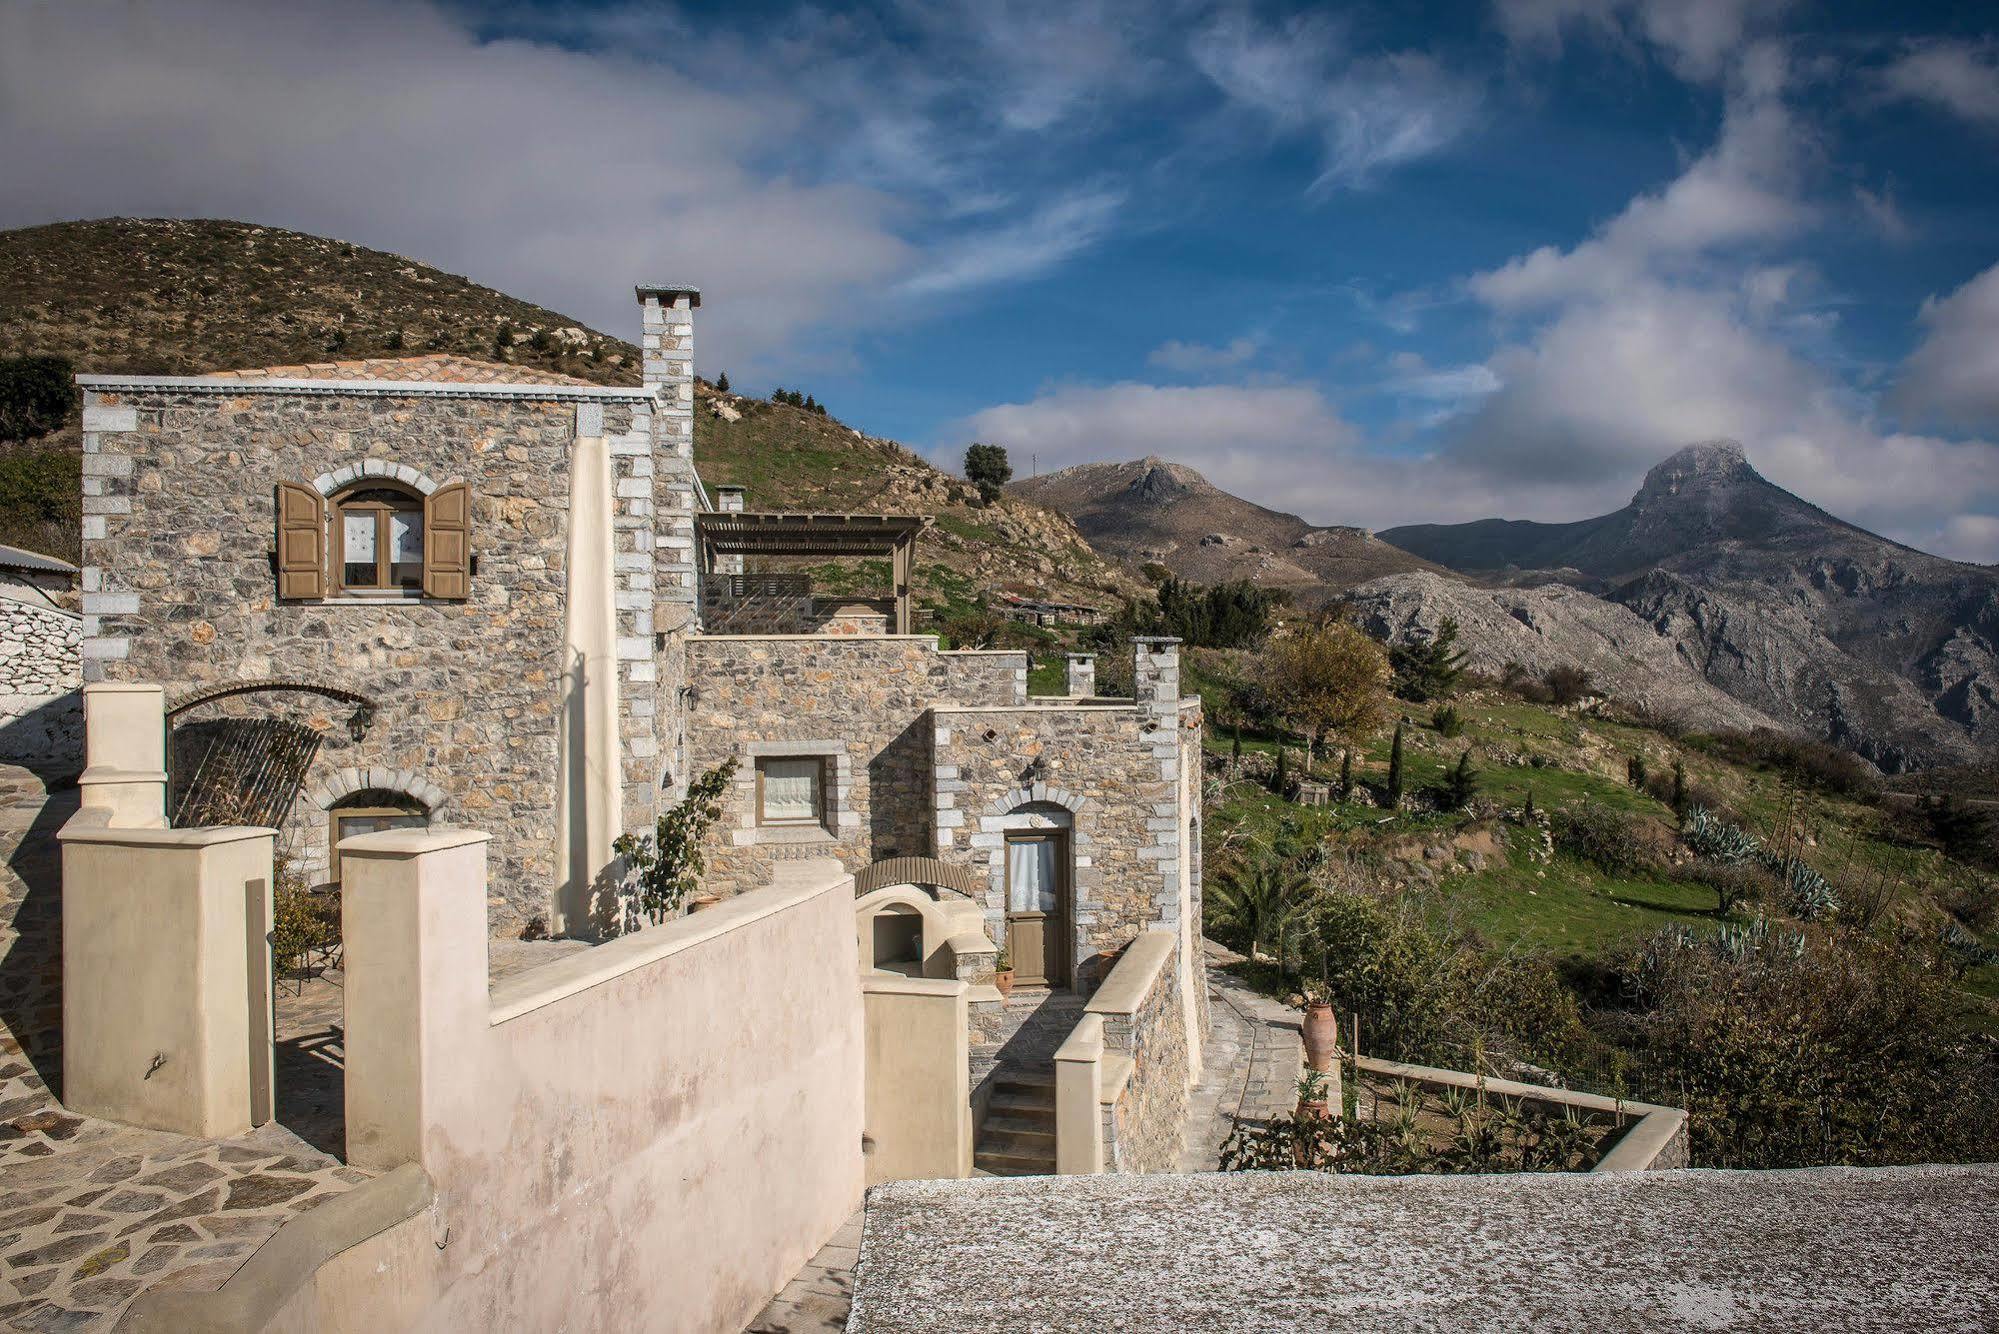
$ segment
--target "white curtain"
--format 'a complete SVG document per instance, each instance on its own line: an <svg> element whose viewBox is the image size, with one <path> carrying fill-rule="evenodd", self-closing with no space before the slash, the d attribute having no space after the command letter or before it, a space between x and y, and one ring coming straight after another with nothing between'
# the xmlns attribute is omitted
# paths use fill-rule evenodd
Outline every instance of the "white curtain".
<svg viewBox="0 0 1999 1334"><path fill-rule="evenodd" d="M376 520L373 512L344 514L344 559L349 563L373 564L376 558Z"/></svg>
<svg viewBox="0 0 1999 1334"><path fill-rule="evenodd" d="M816 759L773 759L765 761L763 776L763 818L768 821L809 821L819 818L818 788L821 763Z"/></svg>
<svg viewBox="0 0 1999 1334"><path fill-rule="evenodd" d="M390 560L395 563L419 563L423 557L423 517L420 512L398 511L391 515L391 543Z"/></svg>
<svg viewBox="0 0 1999 1334"><path fill-rule="evenodd" d="M1057 844L1055 839L1017 840L1009 844L1009 911L1051 913L1057 910Z"/></svg>

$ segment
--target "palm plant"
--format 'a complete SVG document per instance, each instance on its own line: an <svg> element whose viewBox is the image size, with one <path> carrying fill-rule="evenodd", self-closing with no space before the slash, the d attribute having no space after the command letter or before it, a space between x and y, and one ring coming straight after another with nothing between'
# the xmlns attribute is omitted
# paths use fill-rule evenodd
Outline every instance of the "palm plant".
<svg viewBox="0 0 1999 1334"><path fill-rule="evenodd" d="M1284 966L1290 932L1309 896L1309 869L1303 861L1264 845L1246 851L1243 857L1219 876L1207 900L1217 924L1234 932L1246 945L1252 958L1260 952L1275 953L1280 967Z"/></svg>

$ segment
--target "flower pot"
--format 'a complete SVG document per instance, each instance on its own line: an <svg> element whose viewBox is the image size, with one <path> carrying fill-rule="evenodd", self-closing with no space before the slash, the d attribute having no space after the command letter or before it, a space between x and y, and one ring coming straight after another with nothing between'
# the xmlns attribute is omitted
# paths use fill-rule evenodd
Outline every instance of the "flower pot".
<svg viewBox="0 0 1999 1334"><path fill-rule="evenodd" d="M1302 1027L1307 1067L1315 1071L1328 1072L1334 1069L1337 1058L1337 1028L1332 1005L1325 1002L1311 1002L1306 1007Z"/></svg>
<svg viewBox="0 0 1999 1334"><path fill-rule="evenodd" d="M1319 1119L1327 1119L1330 1115L1330 1103L1326 1100L1306 1100L1302 1099L1297 1103L1296 1116L1300 1119L1305 1119L1309 1117L1315 1117Z"/></svg>
<svg viewBox="0 0 1999 1334"><path fill-rule="evenodd" d="M1003 997L1010 996L1014 983L1014 971L1009 969L996 972L994 976L994 986Z"/></svg>
<svg viewBox="0 0 1999 1334"><path fill-rule="evenodd" d="M702 893L690 897L690 911L698 913L717 906L721 901L720 896L710 893Z"/></svg>

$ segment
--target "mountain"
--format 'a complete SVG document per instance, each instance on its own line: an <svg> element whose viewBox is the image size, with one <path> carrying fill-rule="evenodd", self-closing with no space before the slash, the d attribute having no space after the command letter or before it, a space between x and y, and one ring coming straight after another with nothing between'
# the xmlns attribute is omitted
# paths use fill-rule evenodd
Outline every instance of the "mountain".
<svg viewBox="0 0 1999 1334"><path fill-rule="evenodd" d="M561 314L405 257L341 240L231 221L117 218L0 231L0 357L54 353L93 373L190 374L233 368L447 352L621 386L639 383L637 347ZM1109 605L1138 588L1129 573L1094 552L1066 519L1018 498L983 507L971 488L898 445L803 409L726 394L697 382L696 461L707 483L745 483L753 506L770 509L903 511L935 514L938 528L919 546L918 593L928 603L962 606L986 590L1004 588ZM57 455L81 446L75 417L64 429L27 449L0 444L0 507L0 539L75 558L77 469ZM54 525L40 520L45 509L69 516Z"/></svg>
<svg viewBox="0 0 1999 1334"><path fill-rule="evenodd" d="M1558 581L1579 585L1630 611L1704 679L1739 701L1816 737L1850 747L1890 772L1970 761L1999 748L1999 569L1955 562L1914 550L1834 517L1761 477L1734 442L1689 445L1651 470L1628 506L1610 514L1565 525L1493 520L1389 529L1383 537L1455 570L1517 585Z"/></svg>
<svg viewBox="0 0 1999 1334"><path fill-rule="evenodd" d="M1239 579L1289 591L1303 602L1319 602L1357 584L1389 573L1438 568L1359 528L1314 526L1296 515L1270 510L1217 488L1193 469L1154 457L1124 463L1080 465L1011 485L1012 494L1065 513L1096 548L1135 563L1159 563L1181 578L1207 584Z"/></svg>

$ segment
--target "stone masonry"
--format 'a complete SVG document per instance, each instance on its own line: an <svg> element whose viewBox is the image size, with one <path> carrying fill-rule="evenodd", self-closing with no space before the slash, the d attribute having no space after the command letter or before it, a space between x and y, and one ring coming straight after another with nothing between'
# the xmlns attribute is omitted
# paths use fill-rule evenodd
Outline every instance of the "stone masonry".
<svg viewBox="0 0 1999 1334"><path fill-rule="evenodd" d="M767 884L774 864L799 857L835 855L852 871L890 857L931 855L931 754L926 712L939 702L1018 705L1026 700L1026 660L1019 652L940 652L931 637L693 637L687 639L691 772L703 772L732 758L738 761L735 786L710 842L708 882L734 893ZM759 829L756 824L754 759L764 755L820 755L831 761L831 821L828 829Z"/></svg>
<svg viewBox="0 0 1999 1334"><path fill-rule="evenodd" d="M51 605L30 588L19 601L0 588L0 718L0 762L21 764L46 775L73 774L81 767L82 730L80 686L81 616Z"/></svg>
<svg viewBox="0 0 1999 1334"><path fill-rule="evenodd" d="M494 833L493 930L508 935L547 913L556 878L554 814L571 452L579 434L605 434L613 452L621 676L619 696L627 824L648 824L678 721L661 747L654 575L680 573L657 542L658 486L679 506L691 504L688 486L659 480L651 444L658 402L652 390L566 385L85 378L84 474L102 484L84 499L84 668L86 679L161 682L172 697L230 681L289 677L362 691L377 710L363 741L347 737L347 708L310 694L253 694L202 706L176 722L228 714L292 718L318 731L322 745L284 834L311 874L327 816L309 794L341 788L341 772L414 776L444 798L430 810L434 822L475 824ZM274 486L298 481L331 495L349 479L386 478L425 493L453 479L471 486L473 570L467 601L334 596L322 601L280 602L273 570ZM666 601L684 607L692 590L683 578Z"/></svg>

